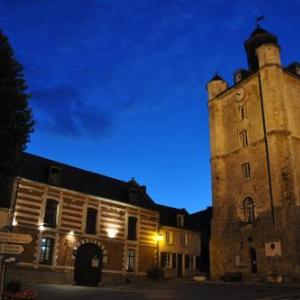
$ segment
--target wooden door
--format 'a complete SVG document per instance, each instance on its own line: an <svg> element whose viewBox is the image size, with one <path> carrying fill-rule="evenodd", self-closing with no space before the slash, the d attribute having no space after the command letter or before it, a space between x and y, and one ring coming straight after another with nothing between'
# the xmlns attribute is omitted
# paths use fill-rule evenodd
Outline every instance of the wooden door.
<svg viewBox="0 0 300 300"><path fill-rule="evenodd" d="M102 251L98 246L94 244L89 243L83 245L78 248L76 255L75 262L74 277L74 281L79 285L93 286L97 286L101 282L102 272Z"/></svg>

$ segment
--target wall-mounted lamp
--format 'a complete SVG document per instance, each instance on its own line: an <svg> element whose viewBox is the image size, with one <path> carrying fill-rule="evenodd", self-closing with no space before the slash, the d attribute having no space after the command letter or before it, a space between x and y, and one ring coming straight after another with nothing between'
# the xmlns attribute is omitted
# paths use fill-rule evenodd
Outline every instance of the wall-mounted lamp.
<svg viewBox="0 0 300 300"><path fill-rule="evenodd" d="M45 229L44 225L40 225L39 228L39 229L41 232L45 230Z"/></svg>
<svg viewBox="0 0 300 300"><path fill-rule="evenodd" d="M155 238L155 239L157 242L162 241L163 237L161 233L156 233Z"/></svg>
<svg viewBox="0 0 300 300"><path fill-rule="evenodd" d="M114 228L109 228L106 230L109 238L115 238L118 232L118 230Z"/></svg>
<svg viewBox="0 0 300 300"><path fill-rule="evenodd" d="M18 223L15 218L14 218L12 222L13 227L14 226L17 226L18 224Z"/></svg>

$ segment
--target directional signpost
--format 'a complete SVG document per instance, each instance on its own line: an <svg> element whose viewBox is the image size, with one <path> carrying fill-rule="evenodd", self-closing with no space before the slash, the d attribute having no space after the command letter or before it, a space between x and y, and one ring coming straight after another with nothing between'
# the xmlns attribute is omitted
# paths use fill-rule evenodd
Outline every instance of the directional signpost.
<svg viewBox="0 0 300 300"><path fill-rule="evenodd" d="M20 234L8 232L0 232L0 243L11 243L26 244L30 243L32 240L32 236L27 234Z"/></svg>
<svg viewBox="0 0 300 300"><path fill-rule="evenodd" d="M0 244L0 253L6 254L17 255L18 255L24 252L24 247L20 245L10 244Z"/></svg>
<svg viewBox="0 0 300 300"><path fill-rule="evenodd" d="M27 234L20 234L8 232L0 232L0 254L20 255L24 252L24 247L21 245L17 245L20 244L28 244L33 241L32 240L32 236ZM1 270L0 291L0 298L2 298L3 289L5 273L5 267L6 269L5 263L8 262L12 262L13 257L8 261L5 260L5 256L1 255L0 255L1 259L0 266L1 266Z"/></svg>

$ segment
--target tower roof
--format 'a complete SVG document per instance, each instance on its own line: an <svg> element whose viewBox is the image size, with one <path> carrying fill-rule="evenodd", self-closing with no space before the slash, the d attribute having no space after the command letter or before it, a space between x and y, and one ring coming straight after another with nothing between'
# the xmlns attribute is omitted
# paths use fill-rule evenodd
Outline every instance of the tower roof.
<svg viewBox="0 0 300 300"><path fill-rule="evenodd" d="M260 26L256 26L258 27L251 33L250 37L246 40L244 45L246 50L247 54L249 69L252 71L256 71L258 68L258 63L256 55L256 49L262 45L264 44L268 44L270 43L279 46L278 43L278 37L262 28Z"/></svg>
<svg viewBox="0 0 300 300"><path fill-rule="evenodd" d="M225 81L223 78L216 73L211 79L211 81L210 79L208 83L212 81L218 81L216 80Z"/></svg>

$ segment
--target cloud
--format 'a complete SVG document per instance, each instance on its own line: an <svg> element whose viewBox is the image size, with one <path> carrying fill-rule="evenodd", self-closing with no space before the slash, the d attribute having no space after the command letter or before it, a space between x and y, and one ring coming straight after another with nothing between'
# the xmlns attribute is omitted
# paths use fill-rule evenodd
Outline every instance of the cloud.
<svg viewBox="0 0 300 300"><path fill-rule="evenodd" d="M84 101L84 100L77 89L71 86L57 86L50 88L44 88L32 91L32 97L31 104L33 108L34 115L37 119L37 126L44 130L54 132L57 134L73 136L101 136L109 134L113 127L113 115L111 111L104 107L99 105L97 106L93 105L88 101Z"/></svg>

